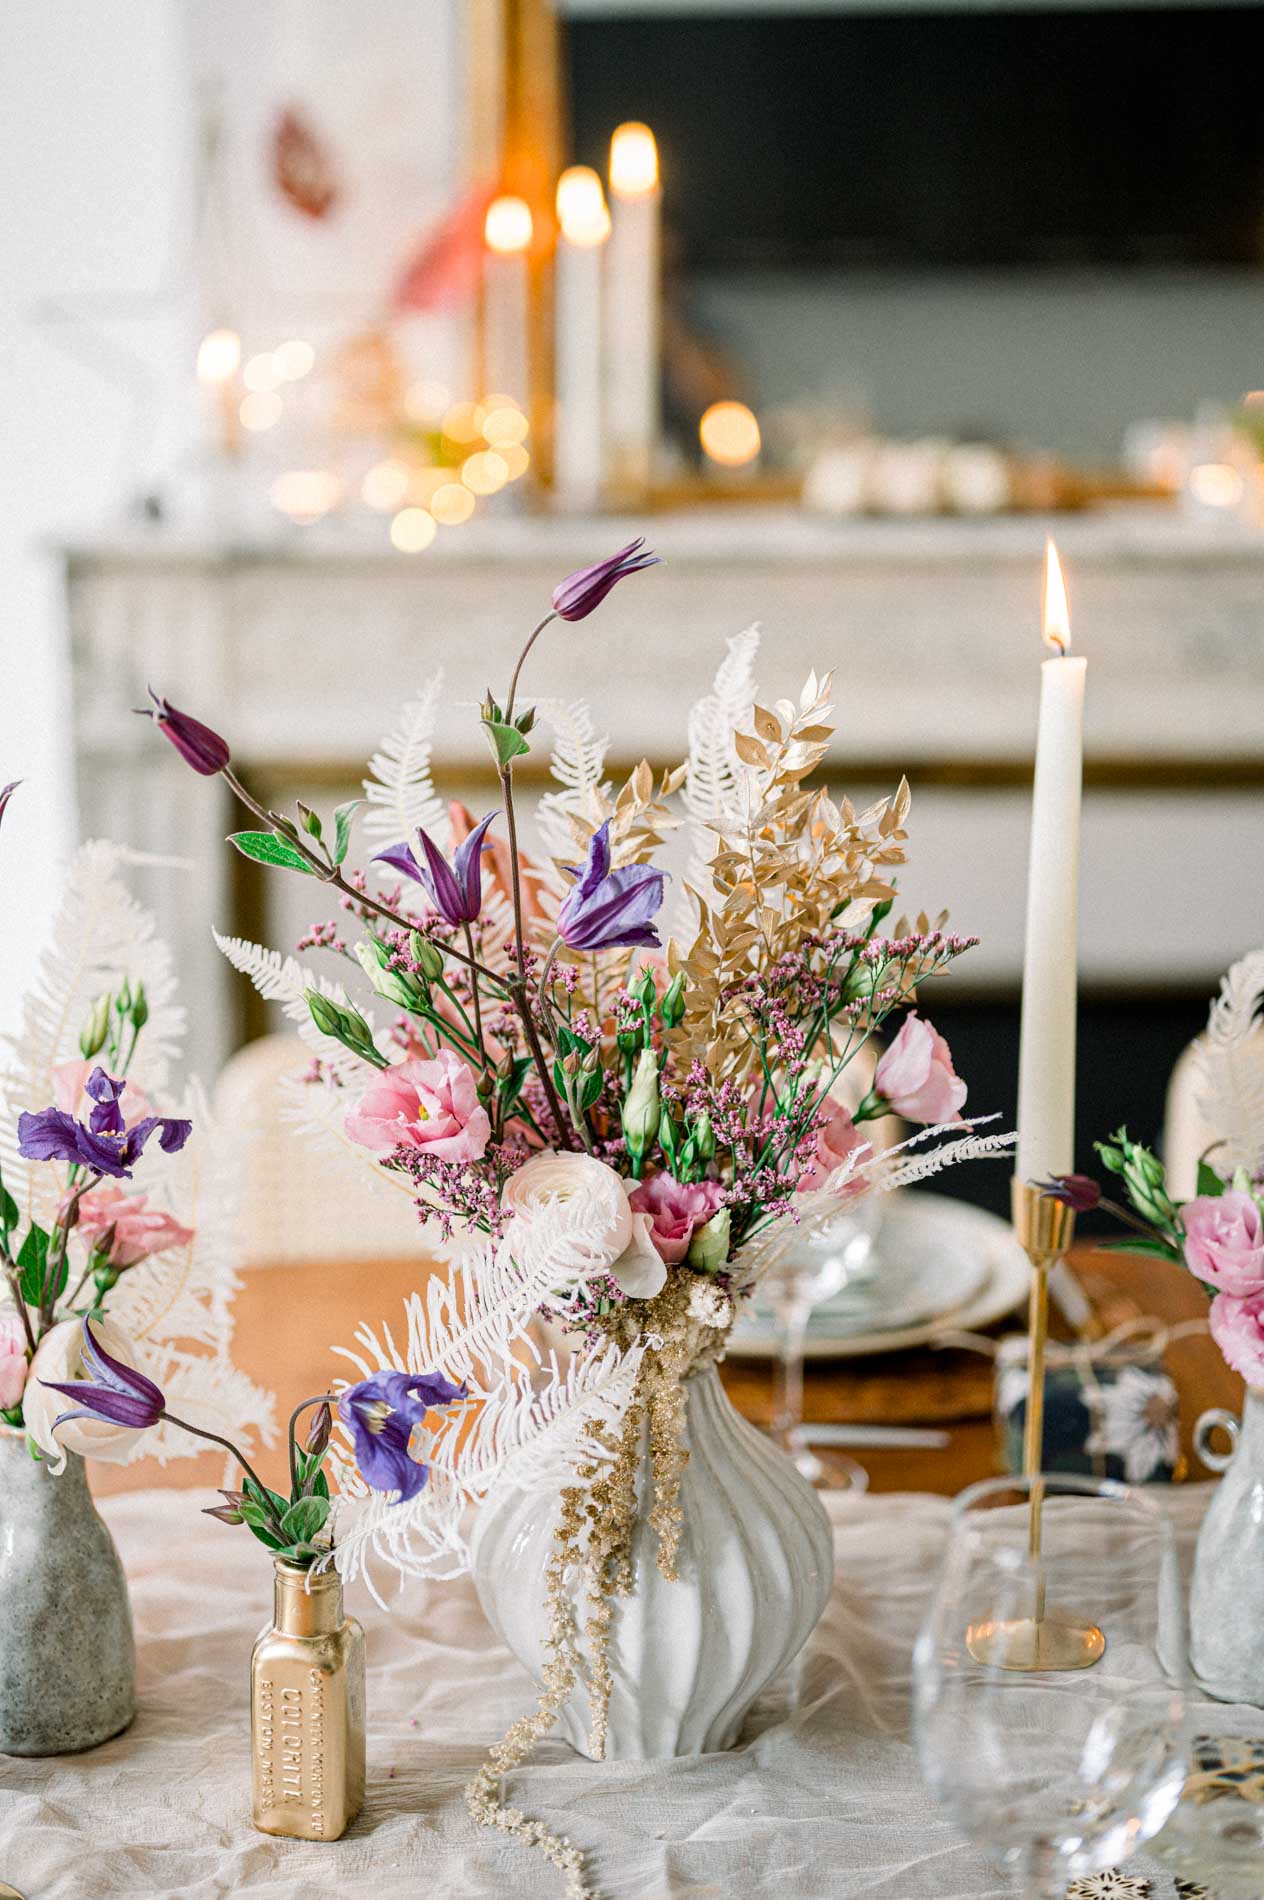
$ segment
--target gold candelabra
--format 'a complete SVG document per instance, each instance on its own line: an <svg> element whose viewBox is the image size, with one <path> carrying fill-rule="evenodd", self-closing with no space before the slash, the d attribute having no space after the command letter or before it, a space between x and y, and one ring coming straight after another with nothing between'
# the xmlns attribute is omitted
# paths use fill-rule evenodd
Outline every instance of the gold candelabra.
<svg viewBox="0 0 1264 1900"><path fill-rule="evenodd" d="M967 1648L977 1661L1016 1671L1069 1671L1093 1666L1105 1651L1105 1638L1098 1625L1047 1608L1045 1578L1041 1568L1044 1490L1042 1464L1049 1273L1068 1251L1074 1234L1074 1210L1016 1176L1011 1185L1014 1229L1032 1265L1029 1313L1028 1381L1022 1471L1030 1487L1028 1545L1033 1572L1034 1604L1029 1617L984 1620L971 1626L967 1634Z"/></svg>

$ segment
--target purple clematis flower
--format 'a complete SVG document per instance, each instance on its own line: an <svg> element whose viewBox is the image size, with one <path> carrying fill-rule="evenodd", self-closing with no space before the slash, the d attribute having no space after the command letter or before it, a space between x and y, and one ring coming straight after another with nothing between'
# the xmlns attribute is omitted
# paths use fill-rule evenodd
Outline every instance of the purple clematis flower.
<svg viewBox="0 0 1264 1900"><path fill-rule="evenodd" d="M2 820L8 803L13 793L22 781L13 781L0 788L0 820Z"/></svg>
<svg viewBox="0 0 1264 1900"><path fill-rule="evenodd" d="M658 563L661 558L644 548L644 538L640 537L607 559L570 574L553 590L552 601L554 611L566 621L578 621L588 616L622 578Z"/></svg>
<svg viewBox="0 0 1264 1900"><path fill-rule="evenodd" d="M440 1374L379 1373L345 1390L339 1401L339 1414L353 1434L357 1469L372 1489L399 1492L399 1502L411 1499L426 1485L430 1468L408 1455L412 1431L431 1407L449 1404L467 1398L467 1388L454 1385Z"/></svg>
<svg viewBox="0 0 1264 1900"><path fill-rule="evenodd" d="M165 1395L157 1385L142 1372L115 1359L92 1335L89 1318L83 1321L82 1362L87 1376L84 1380L67 1383L39 1381L50 1389L76 1401L80 1409L61 1414L54 1422L53 1430L69 1420L82 1418L99 1419L140 1430L157 1424L165 1411Z"/></svg>
<svg viewBox="0 0 1264 1900"><path fill-rule="evenodd" d="M619 947L658 946L661 941L651 920L663 903L665 873L644 865L630 865L612 869L608 819L593 835L584 867L567 867L578 882L559 908L556 925L559 936L572 950L589 951Z"/></svg>
<svg viewBox="0 0 1264 1900"><path fill-rule="evenodd" d="M418 828L417 836L425 862L421 861L407 841L397 844L376 855L373 861L384 863L423 885L435 909L452 925L473 922L480 914L482 898L481 853L491 845L485 838L486 831L498 813L494 811L485 817L456 848L451 866L425 830Z"/></svg>
<svg viewBox="0 0 1264 1900"><path fill-rule="evenodd" d="M1039 1184L1043 1198L1053 1199L1079 1213L1086 1213L1097 1207L1102 1197L1102 1191L1098 1183L1089 1177L1079 1173L1053 1177L1046 1183Z"/></svg>
<svg viewBox="0 0 1264 1900"><path fill-rule="evenodd" d="M126 1081L110 1077L98 1066L84 1085L94 1104L86 1124L54 1106L36 1113L22 1112L18 1122L19 1150L24 1157L39 1160L63 1160L115 1178L129 1178L151 1136L158 1131L160 1148L166 1153L177 1153L187 1142L193 1126L190 1120L148 1116L127 1128L119 1103Z"/></svg>
<svg viewBox="0 0 1264 1900"><path fill-rule="evenodd" d="M215 776L229 764L231 755L226 741L210 728L190 715L174 707L151 688L147 688L154 706L135 709L140 714L151 718L188 764L203 776Z"/></svg>

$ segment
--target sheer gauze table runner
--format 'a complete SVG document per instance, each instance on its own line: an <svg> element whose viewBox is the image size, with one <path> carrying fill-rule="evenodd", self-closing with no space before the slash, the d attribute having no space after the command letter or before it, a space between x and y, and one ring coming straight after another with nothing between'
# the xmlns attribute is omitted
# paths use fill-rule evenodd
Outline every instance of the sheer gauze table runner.
<svg viewBox="0 0 1264 1900"><path fill-rule="evenodd" d="M338 1844L285 1842L255 1833L249 1821L247 1668L250 1646L269 1606L270 1572L257 1543L197 1516L194 1497L165 1491L111 1498L104 1507L131 1580L138 1641L140 1712L130 1732L86 1756L27 1761L0 1756L0 1876L32 1900L148 1900L249 1895L260 1899L479 1900L555 1900L561 1879L539 1856L469 1823L461 1792L486 1748L531 1701L530 1682L490 1634L469 1583L408 1587L385 1616L357 1586L351 1606L367 1625L369 1652L369 1784L366 1811ZM511 1782L511 1798L588 1849L591 1883L605 1900L1010 1900L1010 1890L923 1794L909 1740L910 1655L951 1506L922 1495L829 1498L836 1536L836 1584L829 1607L804 1656L798 1681L779 1684L756 1709L743 1744L727 1755L655 1764L589 1764L555 1743ZM1208 1703L1195 1724L1219 1733L1264 1734L1264 1714ZM1197 1485L1167 1493L1187 1557L1209 1489ZM1142 1857L1127 1870L1152 1877L1154 1900L1173 1900L1173 1878Z"/></svg>

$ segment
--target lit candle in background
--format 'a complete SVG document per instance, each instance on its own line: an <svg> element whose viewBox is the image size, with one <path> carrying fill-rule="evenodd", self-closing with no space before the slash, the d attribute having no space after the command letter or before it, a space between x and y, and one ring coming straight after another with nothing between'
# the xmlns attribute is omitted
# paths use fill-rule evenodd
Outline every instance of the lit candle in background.
<svg viewBox="0 0 1264 1900"><path fill-rule="evenodd" d="M241 434L238 404L237 374L242 358L242 343L237 331L227 327L211 329L203 338L198 349L196 371L198 383L214 393L218 445L223 453L234 456L241 448Z"/></svg>
<svg viewBox="0 0 1264 1900"><path fill-rule="evenodd" d="M555 277L556 340L555 359L554 485L560 506L577 512L594 509L600 500L603 474L602 363L602 272L604 248L612 226L599 175L588 167L571 167L558 179L556 206L559 225Z"/></svg>
<svg viewBox="0 0 1264 1900"><path fill-rule="evenodd" d="M1082 730L1086 661L1069 655L1070 633L1066 592L1055 547L1047 543L1043 622L1044 638L1055 654L1043 662L1032 811L1020 1041L1017 1176L1024 1183L1073 1171L1079 850L1082 772Z"/></svg>
<svg viewBox="0 0 1264 1900"><path fill-rule="evenodd" d="M484 231L486 248L484 278L484 388L504 391L529 414L528 270L526 257L534 235L531 209L521 197L503 196L492 201L486 213Z"/></svg>
<svg viewBox="0 0 1264 1900"><path fill-rule="evenodd" d="M603 417L601 413L601 268L610 219L600 178L586 165L572 165L557 181L557 266L553 283L557 329L553 375L553 485L561 507L582 511L599 505L603 472Z"/></svg>
<svg viewBox="0 0 1264 1900"><path fill-rule="evenodd" d="M757 418L746 405L737 401L727 400L711 404L700 419L699 434L702 449L711 462L724 470L751 469L757 462L761 448L761 434Z"/></svg>
<svg viewBox="0 0 1264 1900"><path fill-rule="evenodd" d="M606 427L611 483L617 493L630 498L642 495L649 486L659 425L660 283L660 193L657 147L651 130L643 124L632 122L620 126L612 137L610 161L612 224L606 282L607 390Z"/></svg>

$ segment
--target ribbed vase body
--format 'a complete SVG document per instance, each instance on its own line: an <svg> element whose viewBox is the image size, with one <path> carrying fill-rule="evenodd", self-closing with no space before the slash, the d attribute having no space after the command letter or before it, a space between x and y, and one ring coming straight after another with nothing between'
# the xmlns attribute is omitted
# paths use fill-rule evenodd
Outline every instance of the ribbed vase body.
<svg viewBox="0 0 1264 1900"><path fill-rule="evenodd" d="M657 1568L657 1538L647 1521L653 1481L644 1455L640 1475L641 1511L633 1538L635 1591L616 1600L609 1649L613 1680L605 1754L606 1759L656 1759L718 1751L732 1746L754 1701L801 1649L826 1606L833 1574L832 1533L818 1497L778 1448L733 1409L712 1366L686 1382L688 1460L681 1479L682 1530L677 1581L665 1581ZM491 1497L479 1515L474 1571L481 1602L496 1631L538 1682L541 1677L548 1620L544 1578L559 1509L556 1499L507 1488ZM580 1685L563 1709L559 1729L577 1750L590 1755L587 1698Z"/></svg>

